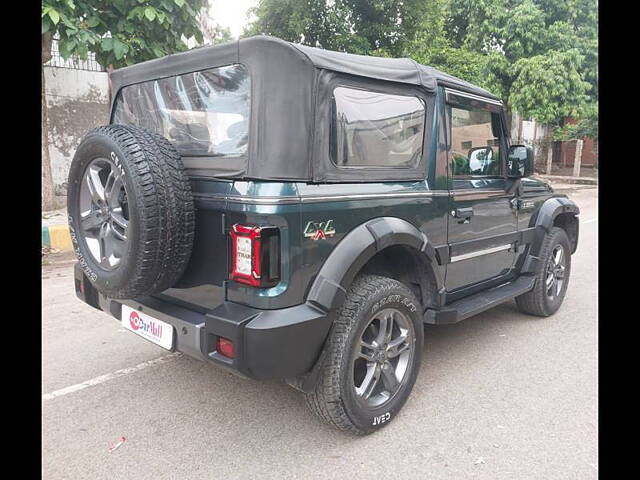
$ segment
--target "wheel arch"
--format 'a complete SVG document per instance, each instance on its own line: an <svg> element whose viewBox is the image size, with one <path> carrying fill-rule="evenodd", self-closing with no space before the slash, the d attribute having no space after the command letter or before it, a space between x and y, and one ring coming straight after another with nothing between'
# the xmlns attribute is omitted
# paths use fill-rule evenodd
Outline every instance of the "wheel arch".
<svg viewBox="0 0 640 480"><path fill-rule="evenodd" d="M532 216L529 227L534 229L534 235L520 273L531 273L535 272L540 268L539 261L539 255L545 235L549 233L554 226L562 228L566 231L571 243L571 253L574 254L577 248L579 233L579 223L578 216L580 212L579 208L576 203L564 196L548 198L539 209L536 215Z"/></svg>
<svg viewBox="0 0 640 480"><path fill-rule="evenodd" d="M319 356L311 370L301 377L285 380L289 385L305 393L311 393L317 384L322 366L327 353L327 338L331 337L337 310L346 298L346 292L358 274L366 271L370 266L377 270L391 254L400 252L407 258L417 259L422 267L409 274L411 278L421 278L421 297L431 299L430 292L424 292L431 280L436 290L433 301L441 303L444 299L444 283L438 269L438 262L435 249L425 234L405 220L395 217L380 217L366 222L353 229L334 248L313 281L306 297L307 302L325 312L330 325Z"/></svg>
<svg viewBox="0 0 640 480"><path fill-rule="evenodd" d="M420 262L418 272L411 272L422 280L430 279L435 285L437 292L442 293L443 281L439 273L435 248L424 233L405 220L395 217L380 217L366 222L355 228L344 237L333 250L319 271L308 292L307 301L326 311L331 311L340 306L346 296L346 292L358 273L365 270L372 260L379 267L391 252L400 252Z"/></svg>

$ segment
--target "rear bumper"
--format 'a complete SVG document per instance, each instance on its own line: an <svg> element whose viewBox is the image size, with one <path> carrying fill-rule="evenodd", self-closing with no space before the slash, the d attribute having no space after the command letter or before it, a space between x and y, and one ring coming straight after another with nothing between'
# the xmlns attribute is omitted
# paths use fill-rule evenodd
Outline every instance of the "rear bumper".
<svg viewBox="0 0 640 480"><path fill-rule="evenodd" d="M99 293L85 276L77 262L74 269L76 295L84 302L107 313L120 320L122 305L127 305L169 324L175 329L173 351L180 351L194 358L213 363L245 376L259 380L273 379L282 380L295 378L305 374L311 370L319 356L329 331L330 321L325 312L309 304L303 304L279 310L261 310L235 303L226 301L211 311L198 312L155 297L142 297L130 300L113 300ZM218 336L232 340L235 348L235 357L231 359L219 354L215 348Z"/></svg>

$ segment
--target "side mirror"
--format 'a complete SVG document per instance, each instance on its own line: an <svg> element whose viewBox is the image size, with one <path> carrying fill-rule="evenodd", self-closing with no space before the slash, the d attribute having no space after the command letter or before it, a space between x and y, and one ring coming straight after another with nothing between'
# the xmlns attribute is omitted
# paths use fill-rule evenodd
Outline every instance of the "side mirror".
<svg viewBox="0 0 640 480"><path fill-rule="evenodd" d="M469 166L470 174L474 174L481 175L486 174L486 169L489 164L493 161L493 151L491 147L485 147L479 147L473 148L468 151Z"/></svg>
<svg viewBox="0 0 640 480"><path fill-rule="evenodd" d="M511 178L516 178L527 177L533 174L534 170L534 156L533 149L530 147L522 145L514 145L509 148L507 162L507 166L508 176Z"/></svg>

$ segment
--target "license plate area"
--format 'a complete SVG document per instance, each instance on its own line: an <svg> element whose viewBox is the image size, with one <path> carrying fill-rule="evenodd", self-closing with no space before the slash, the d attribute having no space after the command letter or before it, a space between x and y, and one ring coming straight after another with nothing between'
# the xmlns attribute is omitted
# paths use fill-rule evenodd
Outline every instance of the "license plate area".
<svg viewBox="0 0 640 480"><path fill-rule="evenodd" d="M173 350L174 327L169 324L140 311L134 309L126 305L122 305L121 323L122 327L168 350Z"/></svg>

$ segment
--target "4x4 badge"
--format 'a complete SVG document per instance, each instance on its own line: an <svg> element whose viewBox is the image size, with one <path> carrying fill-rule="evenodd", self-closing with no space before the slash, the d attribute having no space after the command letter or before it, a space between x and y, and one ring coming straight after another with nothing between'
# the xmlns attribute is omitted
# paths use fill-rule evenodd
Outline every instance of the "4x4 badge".
<svg viewBox="0 0 640 480"><path fill-rule="evenodd" d="M314 241L325 238L329 237L333 237L335 234L335 230L333 226L333 220L327 220L329 221L319 223L310 221L306 226L304 233L304 237L313 239Z"/></svg>

